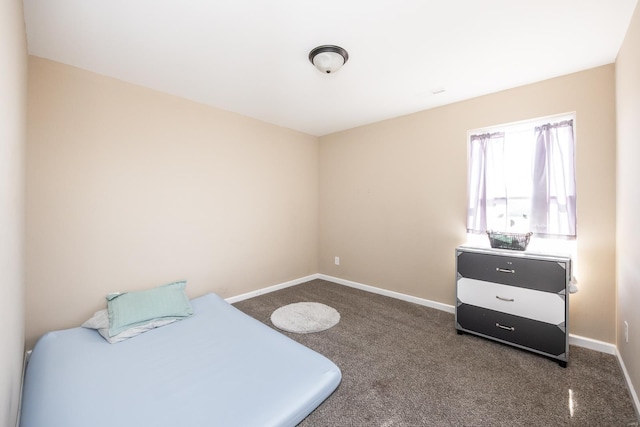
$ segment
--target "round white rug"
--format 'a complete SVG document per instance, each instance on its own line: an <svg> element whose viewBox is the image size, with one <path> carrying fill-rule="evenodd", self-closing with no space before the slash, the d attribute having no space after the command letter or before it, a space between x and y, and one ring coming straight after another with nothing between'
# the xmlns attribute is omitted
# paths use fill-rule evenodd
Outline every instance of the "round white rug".
<svg viewBox="0 0 640 427"><path fill-rule="evenodd" d="M300 302L287 305L279 308L274 311L271 316L271 322L278 328L287 332L300 333L309 333L322 331L330 328L336 325L340 319L340 315L337 310L324 304L313 302Z"/></svg>

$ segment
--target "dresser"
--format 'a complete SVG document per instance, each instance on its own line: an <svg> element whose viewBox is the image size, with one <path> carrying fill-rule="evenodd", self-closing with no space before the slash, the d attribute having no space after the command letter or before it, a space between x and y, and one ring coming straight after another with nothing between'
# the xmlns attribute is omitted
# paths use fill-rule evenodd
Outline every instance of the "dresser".
<svg viewBox="0 0 640 427"><path fill-rule="evenodd" d="M525 252L461 246L456 249L456 302L455 321L458 334L469 333L531 351L556 360L563 367L567 366L569 350L568 333L569 284L571 279L571 259L567 257Z"/></svg>

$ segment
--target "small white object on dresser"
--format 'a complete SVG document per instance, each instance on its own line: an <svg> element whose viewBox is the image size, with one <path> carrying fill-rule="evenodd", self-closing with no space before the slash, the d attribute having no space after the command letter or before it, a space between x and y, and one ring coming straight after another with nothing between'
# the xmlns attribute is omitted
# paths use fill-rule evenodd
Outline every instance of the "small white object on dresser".
<svg viewBox="0 0 640 427"><path fill-rule="evenodd" d="M571 257L505 250L461 246L456 249L456 302L455 321L458 334L470 333L534 352L556 360L563 367L567 366L569 353L568 336L569 289L571 276Z"/></svg>

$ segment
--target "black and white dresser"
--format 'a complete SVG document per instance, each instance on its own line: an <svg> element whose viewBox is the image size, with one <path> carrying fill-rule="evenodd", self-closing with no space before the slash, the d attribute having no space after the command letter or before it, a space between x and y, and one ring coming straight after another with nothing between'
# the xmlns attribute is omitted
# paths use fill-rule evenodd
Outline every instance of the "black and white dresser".
<svg viewBox="0 0 640 427"><path fill-rule="evenodd" d="M457 332L473 334L535 352L556 360L563 367L567 366L569 350L568 333L569 286L571 278L571 259L567 257L515 251L459 246L456 250L456 293L457 297L455 316Z"/></svg>

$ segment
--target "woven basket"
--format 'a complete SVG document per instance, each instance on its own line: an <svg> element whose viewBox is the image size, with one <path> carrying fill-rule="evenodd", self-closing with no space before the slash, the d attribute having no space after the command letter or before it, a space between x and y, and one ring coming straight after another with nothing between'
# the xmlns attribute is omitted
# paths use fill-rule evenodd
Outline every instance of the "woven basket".
<svg viewBox="0 0 640 427"><path fill-rule="evenodd" d="M529 242L533 233L530 232L526 233L508 233L504 232L486 231L492 248L525 251Z"/></svg>

